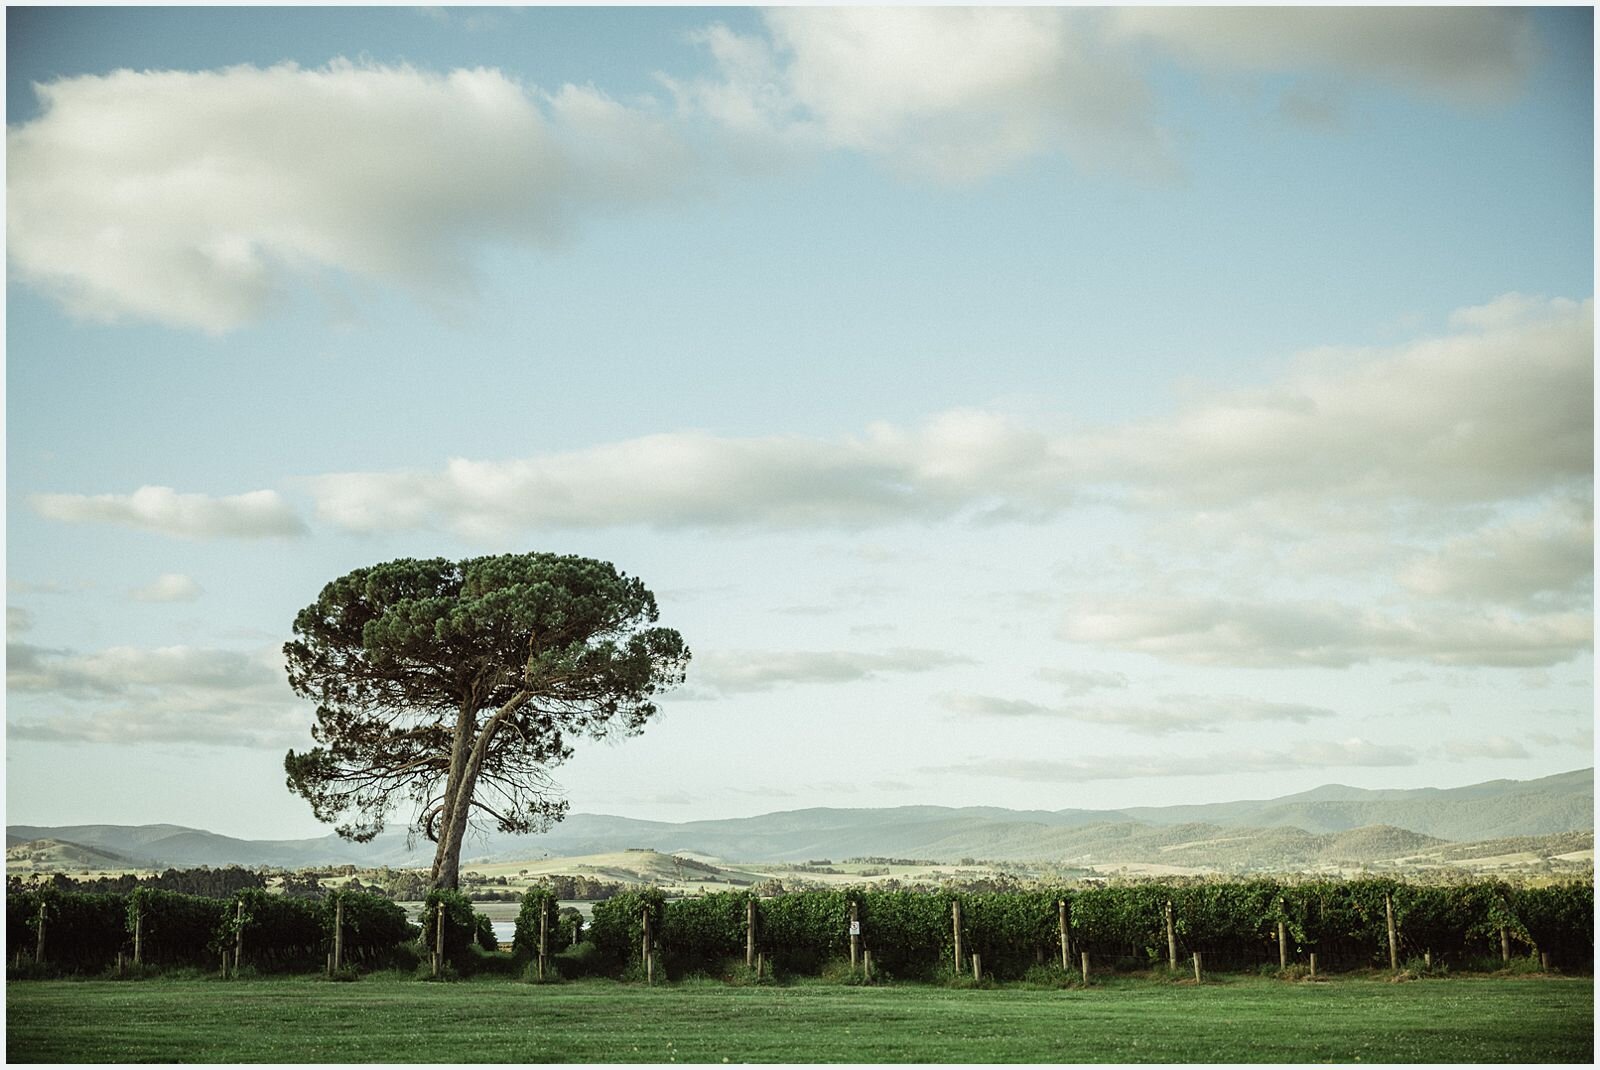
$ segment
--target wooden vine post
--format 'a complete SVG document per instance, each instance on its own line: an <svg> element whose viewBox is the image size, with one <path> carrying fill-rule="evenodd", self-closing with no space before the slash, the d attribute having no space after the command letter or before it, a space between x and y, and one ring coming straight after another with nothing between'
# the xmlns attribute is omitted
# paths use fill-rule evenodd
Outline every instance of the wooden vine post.
<svg viewBox="0 0 1600 1070"><path fill-rule="evenodd" d="M334 971L342 969L343 959L343 900L342 895L336 895L335 902L336 909L334 943L333 953L334 957Z"/></svg>
<svg viewBox="0 0 1600 1070"><path fill-rule="evenodd" d="M971 955L973 974L973 978L975 982L981 982L981 957L976 951Z"/></svg>
<svg viewBox="0 0 1600 1070"><path fill-rule="evenodd" d="M746 937L746 968L754 968L756 953L756 907L754 898L747 900Z"/></svg>
<svg viewBox="0 0 1600 1070"><path fill-rule="evenodd" d="M1397 937L1391 895L1385 894L1386 921L1388 941L1390 971L1398 971L1398 952Z"/></svg>
<svg viewBox="0 0 1600 1070"><path fill-rule="evenodd" d="M142 964L142 928L143 918L142 907L136 907L135 917L133 962L137 966Z"/></svg>
<svg viewBox="0 0 1600 1070"><path fill-rule="evenodd" d="M1508 932L1506 928L1502 927L1499 931L1502 962L1509 962L1510 958L1510 949Z"/></svg>
<svg viewBox="0 0 1600 1070"><path fill-rule="evenodd" d="M642 911L643 951L647 985L653 985L653 973L654 961L652 931L649 906L645 906Z"/></svg>
<svg viewBox="0 0 1600 1070"><path fill-rule="evenodd" d="M47 904L41 900L38 910L36 947L35 952L35 963L44 963Z"/></svg>
<svg viewBox="0 0 1600 1070"><path fill-rule="evenodd" d="M538 978L543 981L546 975L546 965L548 945L548 901L540 914L540 929L538 951Z"/></svg>
<svg viewBox="0 0 1600 1070"><path fill-rule="evenodd" d="M1070 947L1068 935L1067 905L1065 899L1060 899L1058 903L1058 923L1062 968L1064 972L1070 970Z"/></svg>
<svg viewBox="0 0 1600 1070"><path fill-rule="evenodd" d="M244 922L244 908L243 899L236 901L236 937L233 958L233 972L236 977L242 961L242 953Z"/></svg>
<svg viewBox="0 0 1600 1070"><path fill-rule="evenodd" d="M1169 954L1168 959L1169 970L1176 972L1177 952L1174 917L1174 909L1173 902L1169 899L1166 904L1165 911L1166 934Z"/></svg>
<svg viewBox="0 0 1600 1070"><path fill-rule="evenodd" d="M436 927L433 961L433 975L436 980L440 975L444 958L443 949L444 919L444 905L442 901L436 904Z"/></svg>
<svg viewBox="0 0 1600 1070"><path fill-rule="evenodd" d="M858 902L852 898L850 902L850 953L851 970L854 974L858 968L860 955L860 924Z"/></svg>
<svg viewBox="0 0 1600 1070"><path fill-rule="evenodd" d="M1081 970L1083 983L1088 984L1090 975L1090 956L1086 950L1081 953Z"/></svg>
<svg viewBox="0 0 1600 1070"><path fill-rule="evenodd" d="M957 974L961 973L963 962L962 929L962 914L960 900L951 900L954 953L954 963L953 972Z"/></svg>
<svg viewBox="0 0 1600 1070"><path fill-rule="evenodd" d="M1195 981L1197 985L1201 983L1202 979L1202 957L1200 952L1193 952L1193 968Z"/></svg>
<svg viewBox="0 0 1600 1070"><path fill-rule="evenodd" d="M1314 979L1317 975L1317 956L1315 952L1310 952L1309 959L1310 976Z"/></svg>
<svg viewBox="0 0 1600 1070"><path fill-rule="evenodd" d="M1288 964L1286 923L1280 919L1277 924L1277 938L1279 950L1280 969L1286 969Z"/></svg>

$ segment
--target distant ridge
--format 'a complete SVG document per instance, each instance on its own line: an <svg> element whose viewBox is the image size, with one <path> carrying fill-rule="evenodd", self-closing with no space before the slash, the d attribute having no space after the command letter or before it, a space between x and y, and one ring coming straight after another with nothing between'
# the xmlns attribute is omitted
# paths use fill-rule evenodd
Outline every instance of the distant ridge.
<svg viewBox="0 0 1600 1070"><path fill-rule="evenodd" d="M1164 861L1187 866L1243 865L1266 854L1296 864L1389 857L1438 849L1442 844L1535 837L1594 830L1593 773L1592 767L1529 781L1497 780L1458 788L1373 790L1331 785L1275 799L1117 810L1014 811L993 807L910 806L876 809L812 808L734 819L673 823L588 814L574 814L546 835L522 837L499 835L468 838L465 860L601 854L634 848L743 861L801 862L820 858L895 857L948 861L970 858L1023 861L1065 861L1086 856L1101 861ZM390 833L362 846L329 836L295 840L243 840L176 825L17 826L8 826L8 846L49 839L164 866L268 865L289 868L329 864L416 866L431 862L431 844L407 845L404 833Z"/></svg>
<svg viewBox="0 0 1600 1070"><path fill-rule="evenodd" d="M1227 826L1294 827L1313 832L1334 832L1374 824L1385 824L1448 840L1476 840L1535 835L1593 828L1593 768L1526 781L1497 780L1451 789L1428 788L1371 790L1332 785L1272 800L1148 808L1129 808L1120 812L1135 820L1163 824L1194 820Z"/></svg>

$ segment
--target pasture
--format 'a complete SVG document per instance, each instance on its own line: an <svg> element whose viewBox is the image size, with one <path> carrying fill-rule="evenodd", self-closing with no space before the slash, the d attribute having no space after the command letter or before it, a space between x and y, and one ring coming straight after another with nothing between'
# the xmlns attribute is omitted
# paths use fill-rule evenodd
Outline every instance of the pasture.
<svg viewBox="0 0 1600 1070"><path fill-rule="evenodd" d="M395 974L373 974L351 984L306 977L243 980L27 981L7 984L7 1058L19 1062L478 1062L482 1061L597 1062L1590 1062L1593 1054L1593 979L1538 976L1457 977L1397 983L1364 975L1300 984L1252 975L1228 975L1201 985L1115 976L1086 988L1036 989L1014 984L973 990L926 985L854 986L812 981L780 986L735 986L700 979L651 987L600 980L531 986L496 977L436 985Z"/></svg>

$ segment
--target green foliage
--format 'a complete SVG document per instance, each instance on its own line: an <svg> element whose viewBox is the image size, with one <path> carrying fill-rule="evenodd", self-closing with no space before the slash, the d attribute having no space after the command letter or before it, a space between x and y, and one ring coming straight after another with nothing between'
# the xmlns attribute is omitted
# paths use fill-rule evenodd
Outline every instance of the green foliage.
<svg viewBox="0 0 1600 1070"><path fill-rule="evenodd" d="M408 920L404 909L384 896L368 892L343 891L318 903L319 923L325 940L331 942L339 902L343 904L343 951L345 960L368 962L393 962L404 946L418 937L420 929Z"/></svg>
<svg viewBox="0 0 1600 1070"><path fill-rule="evenodd" d="M849 951L849 899L844 891L829 890L785 894L760 902L761 947L775 968L787 973L804 974L815 973L831 959L847 956Z"/></svg>
<svg viewBox="0 0 1600 1070"><path fill-rule="evenodd" d="M322 960L326 932L318 902L270 894L260 889L251 889L238 893L233 910L227 911L218 935L221 946L232 948L242 926L242 961L258 968L278 968L286 966L313 967Z"/></svg>
<svg viewBox="0 0 1600 1070"><path fill-rule="evenodd" d="M1423 954L1431 953L1435 972L1476 968L1499 971L1499 931L1504 927L1519 953L1511 969L1539 971L1539 951L1565 972L1592 970L1593 887L1583 881L1522 888L1494 880L1455 885L1415 885L1367 877L1359 880L1139 882L1082 889L971 893L829 889L758 898L742 890L667 901L659 888L629 891L597 905L585 940L573 947L556 935L572 918L546 888L525 895L514 941L517 973L535 952L541 915L550 928L554 970L564 977L640 973L643 912L649 912L657 949L657 979L697 974L729 979L731 961L743 969L747 904L755 902L757 947L771 974L814 976L848 959L850 902L857 902L863 948L873 953L875 976L946 981L970 974L970 961L955 971L951 905L961 904L963 954L981 954L985 976L1004 981L1060 973L1056 903L1067 900L1074 951L1088 949L1098 971L1156 966L1166 961L1165 907L1171 900L1183 973L1194 950L1203 953L1209 970L1257 970L1281 977L1274 937L1280 919L1288 931L1291 978L1316 951L1321 972L1388 967L1385 896L1393 906L1400 952L1410 976L1421 976ZM245 964L265 970L321 965L331 938L336 901L296 901L249 888L230 902L142 888L127 897L14 886L7 896L7 946L32 954L41 913L45 918L47 971L100 971L131 946L134 915L143 912L145 962L214 970L218 948L232 948L243 903ZM343 892L345 960L394 963L418 932L397 904L369 892ZM461 892L435 892L425 899L424 946L432 948L436 905L445 905L445 956L464 970L502 968L481 937L488 924Z"/></svg>
<svg viewBox="0 0 1600 1070"><path fill-rule="evenodd" d="M671 902L666 907L660 930L661 945L667 958L666 965L674 976L705 969L736 955L742 959L746 947L747 905L751 898L748 892L719 892Z"/></svg>
<svg viewBox="0 0 1600 1070"><path fill-rule="evenodd" d="M521 970L521 964L512 954L483 948L480 944L476 946L469 946L464 957L458 964L463 976L484 976L517 977Z"/></svg>
<svg viewBox="0 0 1600 1070"><path fill-rule="evenodd" d="M438 910L443 905L443 951L446 962L457 963L463 961L467 950L477 936L477 917L469 897L463 893L451 890L433 890L424 898L421 916L422 944L431 952L436 949L435 942L439 933Z"/></svg>
<svg viewBox="0 0 1600 1070"><path fill-rule="evenodd" d="M1592 968L1594 949L1593 884L1573 881L1541 887L1529 887L1510 890L1507 898L1511 909L1538 950L1549 954L1553 965L1562 968Z"/></svg>
<svg viewBox="0 0 1600 1070"><path fill-rule="evenodd" d="M605 971L604 964L594 944L587 939L557 953L554 957L555 972L563 979L602 976Z"/></svg>
<svg viewBox="0 0 1600 1070"><path fill-rule="evenodd" d="M1154 962L1165 954L1165 904L1175 891L1171 887L1159 884L1138 884L1125 886L1093 888L1073 893L1069 898L1069 918L1075 948L1088 951L1096 961L1131 959L1144 963Z"/></svg>
<svg viewBox="0 0 1600 1070"><path fill-rule="evenodd" d="M52 874L51 881L59 890L111 894L116 893L127 894L140 887L225 899L246 888L265 888L266 880L260 873L234 865L215 869L204 866L182 870L170 868L159 874L142 877L131 874L123 874L77 879L61 874Z"/></svg>
<svg viewBox="0 0 1600 1070"><path fill-rule="evenodd" d="M475 914L475 935L478 948L486 952L499 952L499 942L491 919L487 915Z"/></svg>
<svg viewBox="0 0 1600 1070"><path fill-rule="evenodd" d="M622 893L595 905L588 934L597 954L608 969L617 970L640 962L643 943L643 918L645 910L649 912L653 936L659 946L665 910L665 895L659 888L644 888Z"/></svg>
<svg viewBox="0 0 1600 1070"><path fill-rule="evenodd" d="M1057 902L1065 895L1058 891L966 893L960 896L964 926L963 952L980 954L985 975L1006 979L1021 977L1036 963L1041 953L1059 952Z"/></svg>
<svg viewBox="0 0 1600 1070"><path fill-rule="evenodd" d="M573 947L584 939L584 920L580 911L571 907L564 907L559 910L558 918L559 936L555 945L559 948Z"/></svg>
<svg viewBox="0 0 1600 1070"><path fill-rule="evenodd" d="M226 925L233 910L233 903L228 900L192 896L141 887L130 894L126 910L127 933L133 934L137 920L142 919L142 956L145 963L168 965L180 964L210 966L227 939Z"/></svg>
<svg viewBox="0 0 1600 1070"><path fill-rule="evenodd" d="M868 891L856 895L862 926L862 946L872 952L874 971L884 971L897 977L926 977L953 969L953 930L950 904L957 896L942 892L927 894L904 891Z"/></svg>
<svg viewBox="0 0 1600 1070"><path fill-rule="evenodd" d="M42 915L45 923L45 963L51 971L73 971L96 970L112 962L126 943L125 918L128 898L123 895L87 893L61 893L49 886L7 894L7 947L13 952L24 951L31 956L37 949L38 926Z"/></svg>
<svg viewBox="0 0 1600 1070"><path fill-rule="evenodd" d="M598 901L606 899L624 890L627 886L621 883L587 876L552 875L540 878L540 884L548 889L557 899L564 900Z"/></svg>
<svg viewBox="0 0 1600 1070"><path fill-rule="evenodd" d="M570 946L574 941L570 939L563 940L560 931L560 908L555 895L546 887L533 887L524 894L514 928L513 953L524 962L538 958L542 918L545 927L546 953L553 953L563 947Z"/></svg>

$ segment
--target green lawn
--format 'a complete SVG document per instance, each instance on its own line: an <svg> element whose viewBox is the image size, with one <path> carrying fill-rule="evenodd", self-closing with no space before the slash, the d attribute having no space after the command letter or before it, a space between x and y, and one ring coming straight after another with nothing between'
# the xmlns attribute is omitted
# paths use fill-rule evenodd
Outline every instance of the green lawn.
<svg viewBox="0 0 1600 1070"><path fill-rule="evenodd" d="M1248 976L1221 979L1201 987L1116 978L1086 990L961 990L916 986L870 988L809 984L786 987L729 987L709 982L647 987L599 981L533 986L497 979L439 985L377 976L347 984L309 978L231 981L19 981L6 984L6 1054L9 1061L318 1062L752 1062L756 1061L1091 1062L1592 1062L1594 985L1590 979L1485 977L1393 983L1365 978L1294 984Z"/></svg>

